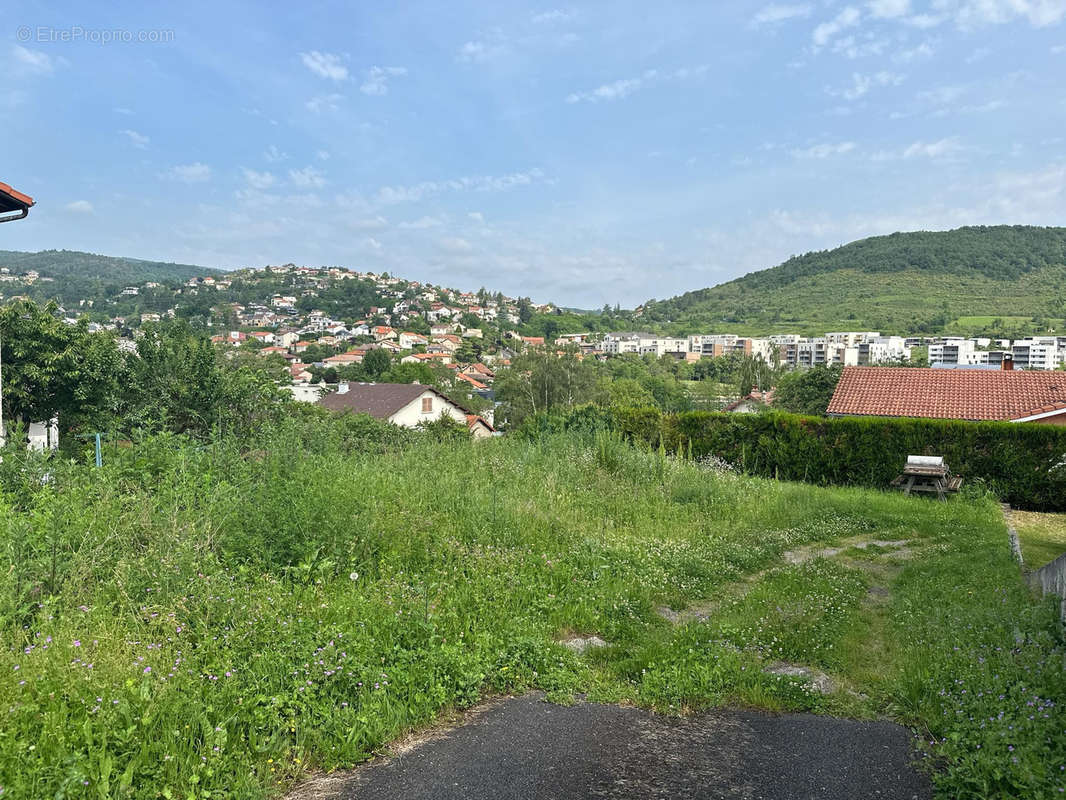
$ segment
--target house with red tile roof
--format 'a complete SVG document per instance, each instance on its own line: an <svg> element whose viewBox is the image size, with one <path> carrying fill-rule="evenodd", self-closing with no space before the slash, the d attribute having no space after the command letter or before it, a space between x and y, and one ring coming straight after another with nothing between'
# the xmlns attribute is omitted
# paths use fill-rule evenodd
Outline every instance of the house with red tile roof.
<svg viewBox="0 0 1066 800"><path fill-rule="evenodd" d="M493 426L482 417L474 414L467 414L466 418L469 430L474 438L484 438L492 436L495 430Z"/></svg>
<svg viewBox="0 0 1066 800"><path fill-rule="evenodd" d="M404 364L419 363L439 363L447 365L453 362L450 354L446 353L414 353L403 357L400 361Z"/></svg>
<svg viewBox="0 0 1066 800"><path fill-rule="evenodd" d="M902 417L985 421L1037 422L1047 424L1066 425L1066 372L1056 371L977 370L888 367L845 367L827 410L830 416Z"/></svg>
<svg viewBox="0 0 1066 800"><path fill-rule="evenodd" d="M290 364L289 367L290 374L294 382L308 382L312 379L312 374L305 363L296 362Z"/></svg>
<svg viewBox="0 0 1066 800"><path fill-rule="evenodd" d="M480 390L484 390L488 388L487 385L470 376L460 372L456 374L456 378L469 384L474 388Z"/></svg>
<svg viewBox="0 0 1066 800"><path fill-rule="evenodd" d="M338 367L351 365L356 363L360 363L363 359L362 355L348 352L328 357L323 360L323 364L327 367Z"/></svg>

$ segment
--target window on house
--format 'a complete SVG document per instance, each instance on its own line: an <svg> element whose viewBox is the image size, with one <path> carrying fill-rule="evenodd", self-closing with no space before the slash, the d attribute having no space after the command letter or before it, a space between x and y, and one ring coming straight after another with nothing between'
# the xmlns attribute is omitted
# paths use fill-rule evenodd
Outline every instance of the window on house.
<svg viewBox="0 0 1066 800"><path fill-rule="evenodd" d="M433 400L429 397L422 399L422 413L426 414L428 413L432 413L432 406Z"/></svg>

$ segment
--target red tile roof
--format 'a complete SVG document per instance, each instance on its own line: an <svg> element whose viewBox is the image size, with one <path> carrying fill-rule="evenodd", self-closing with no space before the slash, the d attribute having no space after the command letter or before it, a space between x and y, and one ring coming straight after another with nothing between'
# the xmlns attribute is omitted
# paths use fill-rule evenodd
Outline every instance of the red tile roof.
<svg viewBox="0 0 1066 800"><path fill-rule="evenodd" d="M456 376L456 378L463 380L469 383L473 386L478 389L487 389L488 387L483 383L465 374L459 373Z"/></svg>
<svg viewBox="0 0 1066 800"><path fill-rule="evenodd" d="M494 432L495 429L489 422L479 415L471 413L467 413L466 418L468 426L471 430L479 423L483 424L490 432Z"/></svg>
<svg viewBox="0 0 1066 800"><path fill-rule="evenodd" d="M829 414L893 417L910 417L969 420L1017 420L1043 413L1066 409L1066 373L1059 371L1023 371L874 367L846 367L827 410Z"/></svg>
<svg viewBox="0 0 1066 800"><path fill-rule="evenodd" d="M16 190L7 184L0 182L0 211L14 211L31 207L36 204L32 197Z"/></svg>

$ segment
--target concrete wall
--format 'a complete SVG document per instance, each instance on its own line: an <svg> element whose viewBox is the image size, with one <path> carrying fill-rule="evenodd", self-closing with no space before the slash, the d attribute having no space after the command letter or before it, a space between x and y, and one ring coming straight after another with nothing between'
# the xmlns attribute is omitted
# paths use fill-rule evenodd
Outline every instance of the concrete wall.
<svg viewBox="0 0 1066 800"><path fill-rule="evenodd" d="M1063 554L1052 562L1029 574L1030 584L1035 588L1039 588L1043 594L1055 594L1061 599L1060 612L1060 618L1066 620L1066 554Z"/></svg>

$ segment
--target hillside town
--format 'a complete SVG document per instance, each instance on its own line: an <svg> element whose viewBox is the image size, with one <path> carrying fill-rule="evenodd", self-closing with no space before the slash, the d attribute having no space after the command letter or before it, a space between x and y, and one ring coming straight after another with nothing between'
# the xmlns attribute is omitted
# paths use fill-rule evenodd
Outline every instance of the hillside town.
<svg viewBox="0 0 1066 800"><path fill-rule="evenodd" d="M838 331L816 336L783 333L753 338L729 333L696 333L681 337L641 331L560 332L553 336L525 335L532 316L562 314L556 306L485 291L463 291L382 274L331 267L316 268L288 264L191 278L180 286L154 282L125 286L109 297L84 298L60 311L71 324L82 314L90 315L90 330L115 330L130 350L141 326L170 319L198 317L206 327L216 329L213 341L225 347L243 347L286 360L294 385L337 377L327 371L362 362L367 353L378 348L400 363L444 365L457 379L480 391L492 384L493 367L505 366L514 353L529 347L571 347L582 357L605 358L629 353L691 362L733 354L759 358L773 367L854 366L920 363L946 368L998 368L1008 359L1016 369L1053 370L1066 367L1066 336L1052 335L1010 339L984 337L883 335L877 331ZM28 286L51 280L31 270L19 276L0 266L0 281Z"/></svg>

